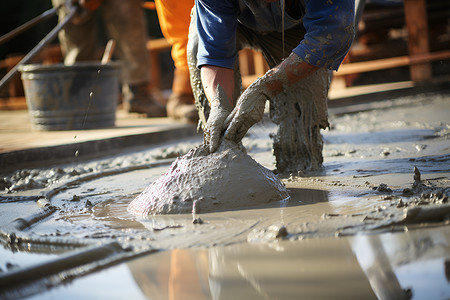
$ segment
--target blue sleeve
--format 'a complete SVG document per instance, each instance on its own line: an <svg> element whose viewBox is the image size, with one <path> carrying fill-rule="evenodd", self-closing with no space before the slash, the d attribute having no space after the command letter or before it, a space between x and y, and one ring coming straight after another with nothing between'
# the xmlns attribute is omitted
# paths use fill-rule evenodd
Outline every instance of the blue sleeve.
<svg viewBox="0 0 450 300"><path fill-rule="evenodd" d="M304 38L299 45L293 51L305 61L313 65L330 69L337 70L348 51L354 38L354 10L355 0L311 0L306 2L306 12L303 18L303 24L306 30Z"/></svg>
<svg viewBox="0 0 450 300"><path fill-rule="evenodd" d="M197 17L196 23L199 40L197 58L197 67L204 65L213 65L233 69L237 55L236 45L237 7L236 3L232 0L196 0L195 6Z"/></svg>

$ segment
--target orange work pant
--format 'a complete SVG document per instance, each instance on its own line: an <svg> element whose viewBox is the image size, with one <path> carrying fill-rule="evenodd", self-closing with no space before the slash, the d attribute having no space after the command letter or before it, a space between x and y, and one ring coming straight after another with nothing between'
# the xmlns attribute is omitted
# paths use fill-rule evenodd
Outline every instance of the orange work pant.
<svg viewBox="0 0 450 300"><path fill-rule="evenodd" d="M172 46L171 54L175 64L175 68L188 70L186 51L190 20L190 14L191 10L194 5L194 0L185 0L181 1L175 0L155 0L156 8L162 33L164 36Z"/></svg>

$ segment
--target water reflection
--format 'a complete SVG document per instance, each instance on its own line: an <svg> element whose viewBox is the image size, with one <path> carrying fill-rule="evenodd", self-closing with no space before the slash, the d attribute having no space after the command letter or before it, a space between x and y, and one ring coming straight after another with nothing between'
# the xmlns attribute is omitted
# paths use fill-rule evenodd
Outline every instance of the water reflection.
<svg viewBox="0 0 450 300"><path fill-rule="evenodd" d="M427 230L415 230L400 234L364 235L356 236L349 239L354 252L372 287L379 299L409 299L410 295L414 299L450 299L450 279L448 275L448 267L450 260L450 228L444 227L439 229Z"/></svg>
<svg viewBox="0 0 450 300"><path fill-rule="evenodd" d="M312 239L296 241L277 241L269 243L243 243L222 247L163 251L132 260L96 273L67 282L33 296L32 299L74 299L81 295L83 299L163 299L373 299L450 299L450 226L430 229L422 229L401 233L388 233L377 235L361 235L350 237ZM20 268L58 259L56 254L39 256L21 252L11 253L4 249L0 252L3 272L9 263Z"/></svg>
<svg viewBox="0 0 450 300"><path fill-rule="evenodd" d="M298 243L285 242L274 244L246 244L198 250L178 250L146 257L127 264L133 275L146 296L151 299L332 299L363 299L376 299L346 239L304 240ZM162 292L167 290L167 294L157 294Z"/></svg>
<svg viewBox="0 0 450 300"><path fill-rule="evenodd" d="M359 236L347 238L314 239L295 242L281 242L266 244L243 244L205 249L173 250L147 256L128 263L130 271L144 294L150 299L341 299L448 299L450 295L450 285L445 273L445 263L450 260L449 228L442 228L403 233Z"/></svg>

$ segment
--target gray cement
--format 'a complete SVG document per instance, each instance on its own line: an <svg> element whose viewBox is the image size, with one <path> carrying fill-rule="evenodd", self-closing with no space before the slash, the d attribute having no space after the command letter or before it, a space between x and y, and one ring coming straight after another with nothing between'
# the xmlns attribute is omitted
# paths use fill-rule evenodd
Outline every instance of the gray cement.
<svg viewBox="0 0 450 300"><path fill-rule="evenodd" d="M191 150L185 155L175 160L165 174L152 184L129 204L128 210L134 214L141 216L153 215L157 214L190 213L194 214L219 211L255 206L272 202L286 200L290 197L282 182L270 171L258 163L248 155L242 145L237 145L224 139L216 152L210 154L208 145L203 144Z"/></svg>

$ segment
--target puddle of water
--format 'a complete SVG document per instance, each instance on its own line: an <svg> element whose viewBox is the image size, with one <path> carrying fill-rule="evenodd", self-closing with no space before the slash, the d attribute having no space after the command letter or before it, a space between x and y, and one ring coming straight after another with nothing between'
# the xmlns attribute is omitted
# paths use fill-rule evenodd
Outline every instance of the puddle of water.
<svg viewBox="0 0 450 300"><path fill-rule="evenodd" d="M330 204L333 208L333 212L339 214L354 214L361 213L372 210L375 202L378 205L383 205L389 202L389 200L383 201L379 199L368 199L370 198L363 199L359 196L351 196L345 195L341 192L331 192L330 195Z"/></svg>
<svg viewBox="0 0 450 300"><path fill-rule="evenodd" d="M0 268L1 272L5 272L19 268L25 268L36 264L45 262L50 261L58 257L58 252L60 251L55 251L56 249L45 248L45 247L35 249L34 247L33 252L26 251L32 249L24 249L21 251L11 251L11 249L6 249L0 245Z"/></svg>
<svg viewBox="0 0 450 300"><path fill-rule="evenodd" d="M134 300L155 299L153 298L147 298L137 284L126 264L121 264L121 265L104 270L78 279L68 284L58 286L43 293L26 298L30 300L56 299L73 300L80 300L78 299L89 300L105 299L114 300L132 299Z"/></svg>
<svg viewBox="0 0 450 300"><path fill-rule="evenodd" d="M133 198L152 182L158 178L167 170L168 166L162 166L149 169L139 170L109 176L105 176L82 183L77 186L66 189L51 198L52 204L59 207L63 207L64 205L77 206L83 206L88 200L93 206L108 199L114 199L126 197Z"/></svg>
<svg viewBox="0 0 450 300"><path fill-rule="evenodd" d="M51 204L63 209L59 213L60 217L68 221L76 223L85 222L85 225L92 224L101 224L110 228L116 229L135 228L142 228L141 224L134 221L136 219L127 210L128 205L141 191L165 172L168 166L162 166L149 169L139 170L100 178L82 183L77 186L66 189L51 198Z"/></svg>
<svg viewBox="0 0 450 300"><path fill-rule="evenodd" d="M450 295L450 287L448 270L450 261L450 228L438 228L402 233L358 236L346 238L335 238L313 239L293 242L283 241L261 244L242 244L204 249L171 250L148 255L95 274L74 280L72 283L52 289L29 299L96 299L100 298L119 299L310 299L399 299L407 293L414 299L448 299Z"/></svg>
<svg viewBox="0 0 450 300"><path fill-rule="evenodd" d="M27 214L36 213L40 210L35 201L25 201L27 202L13 203L1 203L0 206L1 206L0 213L0 226L3 227L10 223L20 216L17 212L17 211L20 206L21 211Z"/></svg>
<svg viewBox="0 0 450 300"><path fill-rule="evenodd" d="M354 253L377 295L381 299L395 299L395 290L401 289L411 289L412 299L450 299L450 275L449 271L450 257L450 230L448 226L443 228L412 231L399 234L359 235L349 238Z"/></svg>
<svg viewBox="0 0 450 300"><path fill-rule="evenodd" d="M326 135L326 139L328 143L333 144L354 144L352 145L368 144L377 145L375 144L393 143L413 141L421 140L428 136L432 136L435 132L434 130L426 129L410 129L408 130L404 129L402 130L389 130L378 132L350 133L339 133L331 132Z"/></svg>

